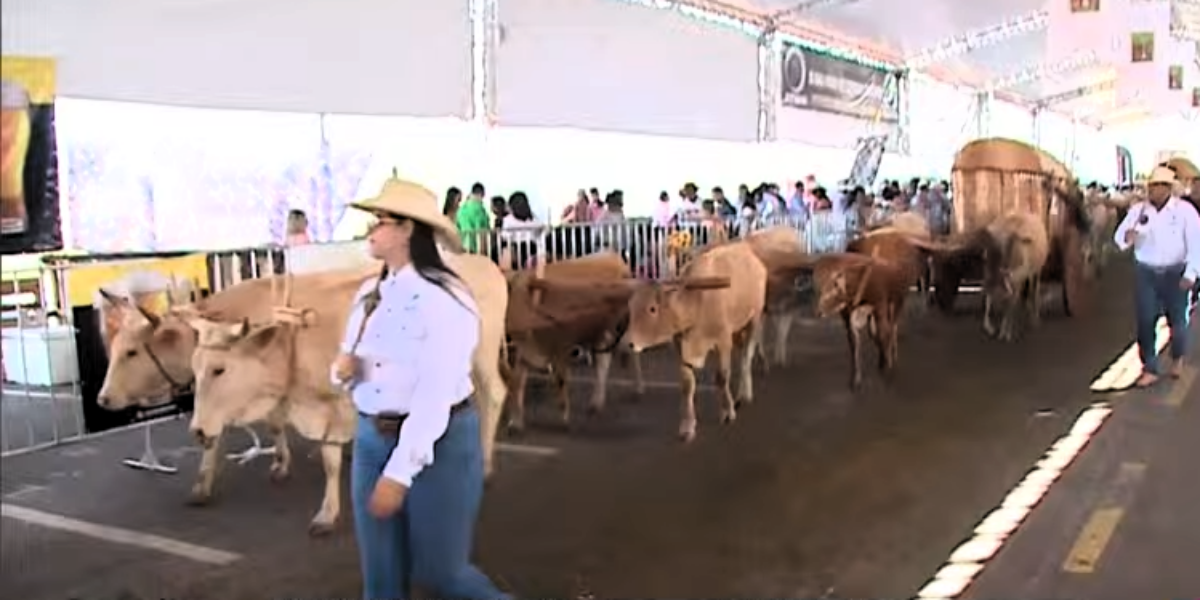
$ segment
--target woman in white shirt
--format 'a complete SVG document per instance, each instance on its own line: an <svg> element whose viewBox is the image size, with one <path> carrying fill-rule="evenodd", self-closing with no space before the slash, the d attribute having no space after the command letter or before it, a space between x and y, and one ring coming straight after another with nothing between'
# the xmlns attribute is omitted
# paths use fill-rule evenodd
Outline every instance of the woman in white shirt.
<svg viewBox="0 0 1200 600"><path fill-rule="evenodd" d="M524 192L518 191L513 193L508 202L509 209L502 221L501 228L501 238L509 246L514 262L511 268L518 269L529 267L536 256L536 242L541 226L533 214L527 197Z"/></svg>
<svg viewBox="0 0 1200 600"><path fill-rule="evenodd" d="M454 224L438 210L436 195L422 186L392 178L377 197L351 205L374 216L367 238L371 255L384 262L383 274L364 283L348 320L341 353L333 367L334 381L347 386L359 413L351 469L351 494L363 580L363 597L368 600L409 598L414 585L427 590L433 597L490 600L509 598L469 562L483 486L483 464L478 415L472 403L471 360L479 336L478 309L464 283L442 262L436 242L453 249L462 249Z"/></svg>

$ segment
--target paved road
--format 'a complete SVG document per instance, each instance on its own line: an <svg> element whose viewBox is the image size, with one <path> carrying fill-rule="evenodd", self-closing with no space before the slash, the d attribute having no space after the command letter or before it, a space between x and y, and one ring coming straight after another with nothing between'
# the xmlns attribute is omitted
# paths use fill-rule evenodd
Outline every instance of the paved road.
<svg viewBox="0 0 1200 600"><path fill-rule="evenodd" d="M720 426L712 392L701 394L699 439L686 448L676 441L677 391L659 388L637 402L617 387L609 414L581 421L569 434L549 425L553 411L533 409L534 430L518 442L558 449L556 456L504 452L481 519L478 554L484 568L525 597L571 597L586 590L598 597L912 597L958 544L1093 399L1087 384L1130 343L1128 269L1120 268L1097 289L1093 315L1072 321L1051 310L1040 329L1012 346L984 339L975 307L965 306L962 316L930 314L907 321L902 337L900 373L888 384L872 373L862 393L848 393L844 334L830 323L793 330L793 366L757 377L758 397L731 426ZM182 506L197 458L179 422L155 429L162 448L184 468L181 475L165 476L127 470L117 462L140 451L141 436L130 432L5 461L0 483L6 504L164 537L241 555L225 567L70 538L2 518L3 584L6 593L26 600L109 597L219 599L355 597L359 591L355 551L348 530L322 540L308 540L304 527L320 501L316 461L299 459L292 481L271 486L265 462L225 469L219 504L201 510ZM671 381L674 370L660 360L646 370L654 380ZM586 400L587 384L572 388L577 405Z"/></svg>
<svg viewBox="0 0 1200 600"><path fill-rule="evenodd" d="M966 598L1057 598L1087 600L1128 600L1136 598L1200 599L1200 468L1196 461L1200 454L1200 390L1194 383L1195 369L1180 381L1145 392L1130 392L1111 399L1115 410L1089 450L1048 494L1043 504L969 590ZM1193 335L1193 343L1200 342L1200 336Z"/></svg>

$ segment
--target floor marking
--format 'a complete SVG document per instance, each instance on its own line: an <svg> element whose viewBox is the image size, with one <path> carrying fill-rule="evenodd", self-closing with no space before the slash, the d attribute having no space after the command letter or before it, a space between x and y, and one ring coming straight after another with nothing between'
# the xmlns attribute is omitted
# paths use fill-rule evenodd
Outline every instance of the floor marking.
<svg viewBox="0 0 1200 600"><path fill-rule="evenodd" d="M1090 388L1093 392L1098 392L1127 389L1133 386L1142 371L1142 366L1136 341L1129 346L1091 383ZM1156 324L1156 355L1160 354L1168 344L1170 336L1170 331L1165 318L1160 318Z"/></svg>
<svg viewBox="0 0 1200 600"><path fill-rule="evenodd" d="M508 452L516 454L524 454L536 456L554 456L560 453L560 449L552 447L524 444L497 442L494 447L498 451Z"/></svg>
<svg viewBox="0 0 1200 600"><path fill-rule="evenodd" d="M152 534L121 528L96 524L30 508L4 503L0 505L0 517L8 518L52 529L69 532L117 544L139 547L173 555L198 562L221 566L227 565L241 559L241 555L212 548L192 544Z"/></svg>
<svg viewBox="0 0 1200 600"><path fill-rule="evenodd" d="M1100 402L1092 405L1081 413L1071 428L1052 445L1034 467L1004 498L999 506L984 518L972 532L972 536L953 551L944 565L918 593L920 600L951 600L961 595L1044 497L1049 489L1099 430L1112 411L1108 404Z"/></svg>
<svg viewBox="0 0 1200 600"><path fill-rule="evenodd" d="M1092 513L1063 562L1062 571L1077 574L1089 574L1095 571L1117 528L1125 515L1126 507L1131 504L1134 490L1145 474L1146 465L1142 463L1129 462L1121 464L1116 476L1106 491L1104 497Z"/></svg>
<svg viewBox="0 0 1200 600"><path fill-rule="evenodd" d="M1185 366L1179 379L1173 385L1170 391L1164 399L1164 404L1172 408L1178 408L1182 407L1193 384L1196 378L1197 372L1195 368L1189 366Z"/></svg>

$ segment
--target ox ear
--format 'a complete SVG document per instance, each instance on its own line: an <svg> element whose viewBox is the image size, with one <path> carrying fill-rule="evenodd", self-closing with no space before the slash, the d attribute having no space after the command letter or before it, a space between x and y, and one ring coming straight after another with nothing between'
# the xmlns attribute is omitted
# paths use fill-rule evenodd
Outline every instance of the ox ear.
<svg viewBox="0 0 1200 600"><path fill-rule="evenodd" d="M138 311L143 318L148 321L152 329L157 329L161 324L161 317L149 311L145 308L139 305L135 305Z"/></svg>
<svg viewBox="0 0 1200 600"><path fill-rule="evenodd" d="M277 341L281 336L287 325L282 323L271 323L257 328L244 334L239 340L238 347L249 352L257 352L265 349Z"/></svg>
<svg viewBox="0 0 1200 600"><path fill-rule="evenodd" d="M103 301L113 307L126 307L130 303L128 299L121 296L115 295L102 287L97 290Z"/></svg>
<svg viewBox="0 0 1200 600"><path fill-rule="evenodd" d="M729 277L686 277L681 279L678 283L681 289L701 291L723 289L731 287L731 281Z"/></svg>

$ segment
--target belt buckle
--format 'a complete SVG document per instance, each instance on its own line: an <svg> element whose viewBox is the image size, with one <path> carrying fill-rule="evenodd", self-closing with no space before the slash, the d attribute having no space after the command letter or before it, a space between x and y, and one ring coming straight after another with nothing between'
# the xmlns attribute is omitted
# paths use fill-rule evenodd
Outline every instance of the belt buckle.
<svg viewBox="0 0 1200 600"><path fill-rule="evenodd" d="M373 423L380 434L387 436L398 434L406 415L391 412L380 413L372 417Z"/></svg>

